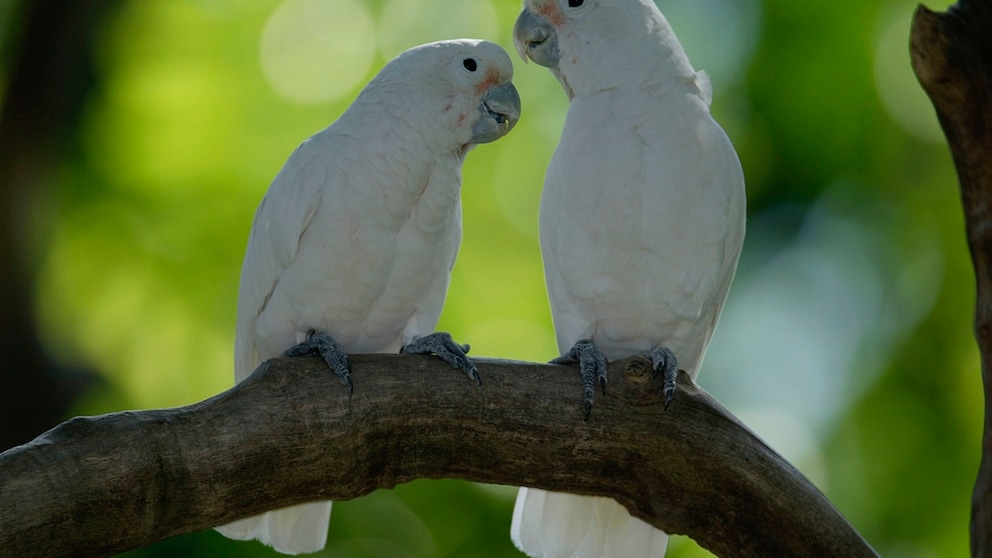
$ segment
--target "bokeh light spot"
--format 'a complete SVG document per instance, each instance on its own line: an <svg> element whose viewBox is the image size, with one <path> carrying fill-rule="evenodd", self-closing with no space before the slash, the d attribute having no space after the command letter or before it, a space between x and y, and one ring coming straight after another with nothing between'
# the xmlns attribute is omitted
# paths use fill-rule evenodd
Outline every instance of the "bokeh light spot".
<svg viewBox="0 0 992 558"><path fill-rule="evenodd" d="M299 103L318 103L331 101L342 97L364 81L374 59L375 47L375 30L371 15L366 7L353 0L286 0L269 18L262 33L260 47L260 61L263 72L269 83L278 94L288 100Z"/></svg>
<svg viewBox="0 0 992 558"><path fill-rule="evenodd" d="M915 77L910 64L908 43L912 12L901 2L884 7L880 16L881 28L877 35L874 57L874 76L878 95L887 113L900 128L920 139L939 143L945 140L936 117L934 109Z"/></svg>
<svg viewBox="0 0 992 558"><path fill-rule="evenodd" d="M656 0L656 4L671 24L679 40L696 70L704 70L711 76L715 86L721 88L742 78L760 35L762 18L760 1L752 0Z"/></svg>
<svg viewBox="0 0 992 558"><path fill-rule="evenodd" d="M495 41L500 31L498 15L489 0L476 0L472 2L452 2L448 0L390 0L383 9L379 27L380 35L379 47L382 55L387 61L407 49L420 44L442 40L461 38L475 38Z"/></svg>

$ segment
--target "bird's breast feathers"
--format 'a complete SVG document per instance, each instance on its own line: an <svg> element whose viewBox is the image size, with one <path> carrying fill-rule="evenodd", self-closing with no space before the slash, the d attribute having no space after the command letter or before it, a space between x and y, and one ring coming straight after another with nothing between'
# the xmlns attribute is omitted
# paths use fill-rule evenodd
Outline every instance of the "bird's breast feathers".
<svg viewBox="0 0 992 558"><path fill-rule="evenodd" d="M597 328L621 340L626 332L643 337L655 336L654 343L671 342L670 336L698 334L683 329L697 323L712 327L707 317L723 302L743 233L743 177L730 141L710 116L698 96L682 98L686 111L645 104L644 115L631 108L627 100L604 95L599 98L573 99L559 145L548 168L541 204L542 247L556 329L573 329L576 335L589 335Z"/></svg>
<svg viewBox="0 0 992 558"><path fill-rule="evenodd" d="M239 318L251 332L257 359L246 358L243 367L256 366L257 360L275 356L296 342L299 332L312 328L329 332L346 352L393 350L411 334L429 334L439 316L460 236L459 161L429 159L419 164L382 153L367 153L363 164L358 164L346 141L332 151L337 156L327 161L298 150L278 177L279 186L270 189L252 227L272 232L252 239L245 262L239 306Z"/></svg>

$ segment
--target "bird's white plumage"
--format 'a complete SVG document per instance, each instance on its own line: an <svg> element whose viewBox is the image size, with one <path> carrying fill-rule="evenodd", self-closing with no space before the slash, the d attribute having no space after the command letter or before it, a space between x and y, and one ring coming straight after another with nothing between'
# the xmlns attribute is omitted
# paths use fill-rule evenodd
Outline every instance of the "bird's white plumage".
<svg viewBox="0 0 992 558"><path fill-rule="evenodd" d="M242 381L262 362L301 342L310 330L327 332L345 353L394 352L414 337L432 333L439 317L459 243L461 226L460 188L462 160L474 144L491 141L508 132L520 111L516 92L496 99L491 92L511 90L512 65L507 54L497 45L485 41L461 40L434 43L408 50L391 62L371 81L337 122L300 144L277 175L255 214L241 275L235 353L236 381ZM224 535L239 539L257 539L287 554L319 551L325 545L331 502L318 502L269 512L216 528ZM509 121L481 122L495 115L492 103L517 99Z"/></svg>
<svg viewBox="0 0 992 558"><path fill-rule="evenodd" d="M738 158L726 134L709 114L710 86L707 76L694 71L666 20L651 0L587 0L572 8L566 0L525 0L525 11L518 22L517 49L552 69L570 100L561 139L546 172L540 212L541 243L547 284L559 349L565 353L580 339L591 339L609 360L645 353L657 346L669 347L681 366L695 379L734 273L744 234L745 202L743 176ZM630 514L614 500L520 488L510 534L519 548L531 556L544 558L663 557L668 536ZM543 35L527 27L543 25Z"/></svg>

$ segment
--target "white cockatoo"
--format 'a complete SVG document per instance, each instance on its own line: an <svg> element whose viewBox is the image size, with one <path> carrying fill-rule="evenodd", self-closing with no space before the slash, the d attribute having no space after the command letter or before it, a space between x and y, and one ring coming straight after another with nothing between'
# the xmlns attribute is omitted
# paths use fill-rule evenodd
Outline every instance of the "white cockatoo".
<svg viewBox="0 0 992 558"><path fill-rule="evenodd" d="M244 380L262 361L283 354L320 353L350 391L352 370L345 353L406 352L435 353L479 382L478 372L465 354L469 347L455 344L447 333L433 333L441 311L461 236L460 171L466 154L477 144L495 141L509 132L520 116L520 99L512 81L512 66L507 52L494 43L477 40L451 40L411 48L393 59L374 77L337 121L299 145L275 178L255 215L241 275L235 349L235 380ZM332 502L317 502L271 511L216 528L228 538L257 539L288 555L318 551L325 545Z"/></svg>
<svg viewBox="0 0 992 558"><path fill-rule="evenodd" d="M695 378L735 271L744 235L745 195L741 164L727 135L709 114L710 85L706 75L693 69L666 19L651 0L526 0L513 32L519 54L551 69L570 101L560 141L547 169L540 210L540 235L547 284L559 350L565 353L553 362L579 362L583 377L587 420L596 381L605 389L605 361L639 354L651 357L657 373L664 376L666 398L672 398L678 366ZM546 558L632 558L664 556L668 536L632 515L614 500L520 488L510 533L516 545L530 556Z"/></svg>

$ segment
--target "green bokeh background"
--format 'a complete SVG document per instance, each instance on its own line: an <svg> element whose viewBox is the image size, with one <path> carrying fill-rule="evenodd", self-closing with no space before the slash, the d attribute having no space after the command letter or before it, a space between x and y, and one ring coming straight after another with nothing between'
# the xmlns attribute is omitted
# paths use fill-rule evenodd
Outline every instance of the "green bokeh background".
<svg viewBox="0 0 992 558"><path fill-rule="evenodd" d="M739 150L748 185L749 221L741 266L698 381L813 480L883 556L929 558L966 556L970 490L978 464L983 406L978 357L971 332L974 290L953 166L931 107L910 73L907 30L915 3L907 0L659 0L697 69L709 71L715 89L713 111ZM56 360L98 370L107 382L80 401L73 415L190 404L225 390L233 382L232 355L238 273L254 209L275 173L298 142L332 122L379 67L403 49L424 42L467 35L496 41L512 52L511 27L521 4L516 0L131 0L106 26L99 41L98 80L75 138L82 151L56 168L56 187L40 204L34 220L47 231L35 293L42 337ZM556 354L537 244L537 211L543 173L565 118L566 99L550 73L513 55L524 115L512 135L471 152L463 169L464 237L440 327L471 343L475 355L544 361ZM508 536L514 489L447 480L415 482L334 506L327 557L519 557ZM170 539L126 556L275 556L257 543L233 542L210 531ZM674 537L670 557L709 556L689 539Z"/></svg>

